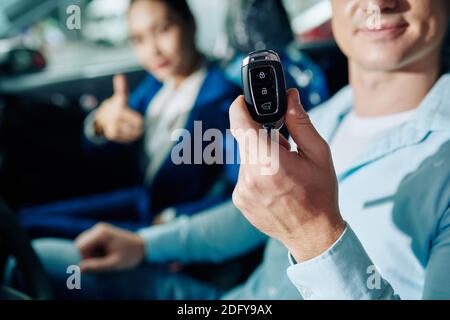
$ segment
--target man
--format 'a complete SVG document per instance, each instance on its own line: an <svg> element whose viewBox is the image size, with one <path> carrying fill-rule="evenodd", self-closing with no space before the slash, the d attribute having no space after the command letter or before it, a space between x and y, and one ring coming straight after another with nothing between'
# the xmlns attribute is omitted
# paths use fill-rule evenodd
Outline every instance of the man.
<svg viewBox="0 0 450 320"><path fill-rule="evenodd" d="M283 140L280 147L280 171L271 177L260 176L258 166L242 165L239 180L233 196L235 204L258 229L283 243L291 252L293 265L288 270L289 277L303 295L313 298L379 299L384 298L450 298L450 275L448 268L450 261L450 75L442 76L442 41L449 15L449 1L357 1L335 0L333 4L333 28L338 43L349 59L352 92L344 90L328 103L312 113L312 124L300 104L297 93L291 91L286 123L292 138L299 148L289 153L289 144ZM230 109L232 125L235 129L256 129L240 97ZM375 5L380 9L381 18L379 27L368 28L364 12ZM332 157L339 175L337 185ZM331 152L327 142L331 142Z"/></svg>
<svg viewBox="0 0 450 320"><path fill-rule="evenodd" d="M170 224L148 228L134 234L103 224L97 226L81 235L75 244L46 240L35 244L55 283L64 292L67 264L79 263L83 273L81 294L86 297L109 298L174 298L197 299L207 298L286 299L306 298L369 299L413 298L450 298L450 275L448 271L450 260L450 169L448 163L450 152L450 75L442 75L442 43L450 12L448 0L403 1L391 0L367 1L333 0L333 29L338 43L349 59L351 85L327 103L310 114L312 123L302 108L296 90L289 91L286 125L298 149L292 153L288 141L281 139L279 145L279 171L271 176L261 175L261 164L242 164L233 199L247 219L264 233L257 232L230 203L190 218L179 218ZM226 293L181 274L168 272L160 263L175 261L183 263L222 261L245 252L267 241L263 233L269 236L263 261L245 283ZM254 131L258 129L247 112L243 100L240 96L232 105L230 119L242 154L252 152L252 145L245 145L238 129ZM373 28L367 26L368 10L374 6L380 9L380 25ZM337 180L333 160L339 175Z"/></svg>

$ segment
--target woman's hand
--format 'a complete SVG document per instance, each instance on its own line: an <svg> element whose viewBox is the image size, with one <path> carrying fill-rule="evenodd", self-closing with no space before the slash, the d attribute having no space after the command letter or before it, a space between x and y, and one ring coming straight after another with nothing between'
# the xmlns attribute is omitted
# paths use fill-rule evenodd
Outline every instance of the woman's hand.
<svg viewBox="0 0 450 320"><path fill-rule="evenodd" d="M144 122L141 114L131 109L128 105L127 85L125 75L116 75L113 80L114 88L114 93L112 97L104 101L95 113L95 129L98 134L103 135L107 140L123 143L130 143L139 139L143 132Z"/></svg>
<svg viewBox="0 0 450 320"><path fill-rule="evenodd" d="M134 233L120 229L111 225L104 223L98 223L97 225L78 236L75 243L81 254L82 260L80 264L80 268L82 272L92 272L115 271L130 269L142 262L145 254L145 244L141 237Z"/></svg>
<svg viewBox="0 0 450 320"><path fill-rule="evenodd" d="M281 136L278 142L257 135L248 141L248 130L259 130L258 126L251 118L242 96L236 99L230 110L230 118L232 131L239 145L241 159L257 159L256 164L241 163L238 182L233 193L233 201L253 225L266 234L282 242L298 261L308 260L319 255L331 246L339 237L345 228L345 223L340 214L338 204L338 187L329 147L312 125L308 116L301 105L298 91L290 89L288 93L288 108L285 121L288 129L299 150L291 153L289 143ZM261 143L272 144L280 152L270 152L270 165L257 151ZM277 162L278 170L269 175L262 174L269 164L272 169Z"/></svg>

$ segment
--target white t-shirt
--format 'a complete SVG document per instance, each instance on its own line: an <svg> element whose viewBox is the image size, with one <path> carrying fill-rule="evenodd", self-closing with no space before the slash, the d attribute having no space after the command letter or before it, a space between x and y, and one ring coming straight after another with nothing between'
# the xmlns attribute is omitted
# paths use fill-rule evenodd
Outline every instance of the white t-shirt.
<svg viewBox="0 0 450 320"><path fill-rule="evenodd" d="M170 152L174 143L171 138L174 130L184 128L207 74L206 66L202 66L188 77L176 88L173 80L167 81L151 101L147 110L145 117L146 123L144 137L144 146L146 154L150 160L146 172L146 181L150 182Z"/></svg>
<svg viewBox="0 0 450 320"><path fill-rule="evenodd" d="M385 116L373 117L359 117L352 111L344 118L332 140L330 146L336 173L339 174L351 166L353 162L370 142L388 130L400 125L407 121L409 117L413 114L415 110L412 110Z"/></svg>

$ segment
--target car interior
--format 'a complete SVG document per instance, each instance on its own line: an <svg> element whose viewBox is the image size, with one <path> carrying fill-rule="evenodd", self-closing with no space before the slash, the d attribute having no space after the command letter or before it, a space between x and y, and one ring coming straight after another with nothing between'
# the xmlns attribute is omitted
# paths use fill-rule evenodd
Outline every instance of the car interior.
<svg viewBox="0 0 450 320"><path fill-rule="evenodd" d="M67 1L47 0L5 0L0 5L0 46L0 275L4 273L11 257L15 258L18 267L29 290L23 293L10 288L0 279L0 299L53 299L52 290L44 270L31 245L32 236L22 229L15 216L19 208L111 191L120 188L130 187L140 183L140 179L131 168L135 153L123 153L113 158L103 157L92 157L83 152L83 142L80 138L87 114L113 93L112 78L117 73L125 74L130 88L134 88L143 78L146 73L136 60L126 39L126 32L109 33L105 31L119 25L123 27L123 17L126 11L126 0L106 10L104 6L105 1L95 0L78 1L82 9L88 11L81 22L87 26L81 30L67 30L62 22L66 16ZM318 14L315 22L305 18L309 10L322 1L302 1L284 0L293 23L296 40L296 50L310 57L323 71L326 77L330 96L337 92L348 83L347 61L333 39L329 24L330 13L324 10L323 18ZM191 0L191 4L198 21L202 49L210 55L222 58L227 55L220 37L212 37L206 29L210 28L220 34L220 22L225 20L222 0ZM246 279L262 257L262 247L252 253L221 265L212 266L222 271L223 277L215 277L210 265L189 266L188 272L201 279L213 282L224 288L230 288Z"/></svg>

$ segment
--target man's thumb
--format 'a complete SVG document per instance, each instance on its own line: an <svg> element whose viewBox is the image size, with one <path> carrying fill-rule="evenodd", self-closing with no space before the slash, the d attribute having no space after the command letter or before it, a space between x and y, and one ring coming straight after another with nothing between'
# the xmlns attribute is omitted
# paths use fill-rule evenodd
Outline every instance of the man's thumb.
<svg viewBox="0 0 450 320"><path fill-rule="evenodd" d="M320 136L312 124L308 115L301 104L299 93L297 89L289 89L287 93L287 111L285 121L288 130L292 138L297 145L297 147L303 151L307 152L315 146L321 138Z"/></svg>
<svg viewBox="0 0 450 320"><path fill-rule="evenodd" d="M79 265L81 272L100 272L111 271L115 268L117 263L113 255L106 255L108 256L101 257L97 257L85 259L80 262Z"/></svg>
<svg viewBox="0 0 450 320"><path fill-rule="evenodd" d="M128 93L127 82L126 77L122 74L118 74L113 77L114 96L122 100L125 106L127 105Z"/></svg>

